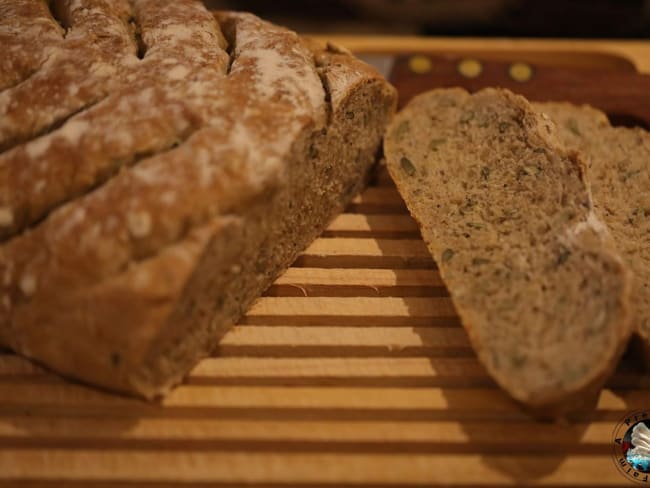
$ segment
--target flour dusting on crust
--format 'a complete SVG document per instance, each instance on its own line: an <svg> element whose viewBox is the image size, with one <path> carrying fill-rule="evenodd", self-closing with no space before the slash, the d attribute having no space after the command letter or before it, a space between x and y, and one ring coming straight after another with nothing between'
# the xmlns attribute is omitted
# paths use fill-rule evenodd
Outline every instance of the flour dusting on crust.
<svg viewBox="0 0 650 488"><path fill-rule="evenodd" d="M1 292L22 289L25 295L62 279L60 263L68 259L68 242L80 243L75 259L78 264L75 285L84 288L102 280L134 259L144 259L177 242L192 228L242 205L260 192L279 183L286 171L287 157L296 141L326 126L326 96L311 52L295 34L245 14L231 15L236 25L235 57L229 74L225 41L214 18L199 3L187 0L162 6L152 0L135 0L134 6L147 50L143 59L133 62L133 55L125 51L110 57L96 55L77 67L86 71L86 79L71 80L60 103L82 99L99 86L108 92L103 100L91 103L52 132L0 154L0 164L20 179L7 181L8 191L0 196L0 228L15 233L43 217L33 231L10 238L2 265L16 270L11 277L25 277L26 270L39 269L27 281L4 283ZM44 78L62 68L61 62L51 62L40 75ZM29 256L11 251L26 246L25 242L34 244ZM72 67L75 61L63 50L57 55ZM120 46L120 28L109 28L110 34ZM10 191L24 181L28 190L21 194ZM35 219L15 222L14 215ZM38 242L48 242L47 248L34 245ZM80 10L90 0L79 0Z"/></svg>

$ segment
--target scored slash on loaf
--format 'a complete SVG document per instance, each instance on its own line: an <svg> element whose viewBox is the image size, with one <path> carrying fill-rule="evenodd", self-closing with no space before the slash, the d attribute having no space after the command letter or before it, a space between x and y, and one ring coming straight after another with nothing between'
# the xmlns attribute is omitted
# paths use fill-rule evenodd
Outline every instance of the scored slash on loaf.
<svg viewBox="0 0 650 488"><path fill-rule="evenodd" d="M215 17L197 1L155 2L151 0L61 3L52 13L39 0L11 2L16 15L1 17L0 22L16 30L42 24L54 41L31 45L24 56L15 53L28 45L29 35L12 37L7 72L0 97L0 265L0 343L41 362L59 372L98 385L151 398L169 391L201 357L207 354L226 331L360 189L373 162L395 105L395 91L375 71L334 46L323 48L251 15L222 12ZM66 27L63 33L53 15Z"/></svg>

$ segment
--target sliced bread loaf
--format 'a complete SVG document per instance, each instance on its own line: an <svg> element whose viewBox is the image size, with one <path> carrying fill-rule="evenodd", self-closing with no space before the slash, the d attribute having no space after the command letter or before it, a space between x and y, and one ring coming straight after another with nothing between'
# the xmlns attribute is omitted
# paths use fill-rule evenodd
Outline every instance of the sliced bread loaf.
<svg viewBox="0 0 650 488"><path fill-rule="evenodd" d="M587 174L591 185L595 208L610 230L619 250L633 273L633 285L631 291L631 309L633 325L645 344L647 362L650 366L650 133L640 128L612 127L605 114L589 106L577 106L567 103L540 103L533 106L551 117L558 125L560 138L568 147L577 149L584 155L588 167Z"/></svg>
<svg viewBox="0 0 650 488"><path fill-rule="evenodd" d="M155 398L177 383L200 358L208 354L228 328L317 235L363 185L366 174L375 161L386 125L394 112L395 91L377 72L348 54L304 42L297 34L247 14L223 12L214 17L199 1L158 2L134 0L134 16L148 49L143 59L133 58L133 73L149 72L132 85L111 93L107 102L76 112L47 134L33 133L25 119L12 121L29 142L12 139L16 146L0 157L0 188L15 189L5 202L0 194L0 267L0 343L61 373L109 388ZM29 99L14 98L19 113L43 110ZM62 4L66 8L89 8L90 0ZM202 58L192 51L208 52L208 63L188 61ZM51 100L70 114L65 97ZM58 87L66 94L70 84Z"/></svg>
<svg viewBox="0 0 650 488"><path fill-rule="evenodd" d="M630 334L627 307L628 275L605 227L594 213L581 162L557 141L554 125L537 113L526 100L505 90L485 89L471 96L462 89L439 89L418 96L393 120L384 144L388 168L412 215L416 218L478 356L494 379L515 399L543 414L558 415L580 408L613 369Z"/></svg>

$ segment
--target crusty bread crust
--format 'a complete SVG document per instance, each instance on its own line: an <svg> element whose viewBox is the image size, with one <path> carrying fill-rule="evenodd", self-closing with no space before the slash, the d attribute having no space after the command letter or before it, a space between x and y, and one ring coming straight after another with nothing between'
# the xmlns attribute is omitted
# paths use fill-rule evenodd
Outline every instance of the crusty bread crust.
<svg viewBox="0 0 650 488"><path fill-rule="evenodd" d="M207 91L225 77L229 61L225 41L212 15L198 3L185 1L160 3L152 0L138 0L131 8L131 2L123 0L117 2L91 1L60 12L70 23L69 34L56 45L48 47L47 61L33 75L14 87L0 93L0 150L7 149L0 154L0 212L6 217L0 220L0 239L12 236L42 218L59 205L100 185L114 175L121 167L131 165L146 157L171 148L188 138L199 126L206 125L217 108L218 95ZM138 36L147 50L141 60L136 56L137 48L130 18L139 18ZM62 125L43 136L42 131Z"/></svg>
<svg viewBox="0 0 650 488"><path fill-rule="evenodd" d="M0 60L0 90L4 90L21 82L33 74L46 59L51 49L59 46L63 38L64 30L54 19L46 3L40 0L15 0L11 2L1 2L0 7L0 45L4 47Z"/></svg>
<svg viewBox="0 0 650 488"><path fill-rule="evenodd" d="M512 397L543 416L560 416L580 408L592 398L615 366L631 333L628 317L628 274L606 228L595 215L584 173L586 167L575 152L567 151L559 142L554 124L534 111L527 101L504 90L486 89L471 95L460 89L440 89L415 97L391 124L384 146L389 170L416 221L437 264L472 343L485 368Z"/></svg>
<svg viewBox="0 0 650 488"><path fill-rule="evenodd" d="M10 196L0 203L0 217L6 241L0 248L0 342L67 375L106 387L151 398L167 391L203 356L208 353L228 328L360 188L379 148L385 127L394 111L395 91L373 70L348 55L307 44L294 33L249 15L224 12L213 18L197 1L159 3L152 0L135 0L133 11L146 52L143 60L120 61L110 80L119 88L105 100L67 119L61 127L0 154L0 183ZM16 191L21 182L30 192Z"/></svg>

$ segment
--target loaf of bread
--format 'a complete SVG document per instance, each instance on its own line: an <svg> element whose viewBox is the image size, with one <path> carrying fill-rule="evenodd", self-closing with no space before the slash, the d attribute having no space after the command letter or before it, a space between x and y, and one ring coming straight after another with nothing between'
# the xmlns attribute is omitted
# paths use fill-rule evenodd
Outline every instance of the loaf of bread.
<svg viewBox="0 0 650 488"><path fill-rule="evenodd" d="M588 403L615 365L631 332L628 317L628 275L605 226L595 214L581 161L559 143L554 125L536 112L526 100L505 90L486 89L472 95L460 89L439 89L415 97L391 124L384 144L388 168L412 215L416 218L476 352L489 373L513 398L542 415L564 415Z"/></svg>
<svg viewBox="0 0 650 488"><path fill-rule="evenodd" d="M179 381L196 362L211 351L225 331L319 233L361 187L375 158L395 105L395 91L375 71L336 46L322 47L302 40L296 34L247 14L223 12L214 16L197 1L136 0L55 2L51 13L40 0L12 0L11 8L26 15L0 16L4 31L42 28L56 41L30 44L30 35L9 36L0 107L0 343L61 373L97 385L150 398L163 394Z"/></svg>
<svg viewBox="0 0 650 488"><path fill-rule="evenodd" d="M580 151L586 158L588 167L587 174L591 185L595 208L610 230L619 250L633 274L633 285L631 291L631 309L633 325L645 345L647 359L650 366L650 133L640 128L612 127L605 113L588 106L577 106L567 103L540 103L533 106L549 116L557 123L560 139L569 147Z"/></svg>

